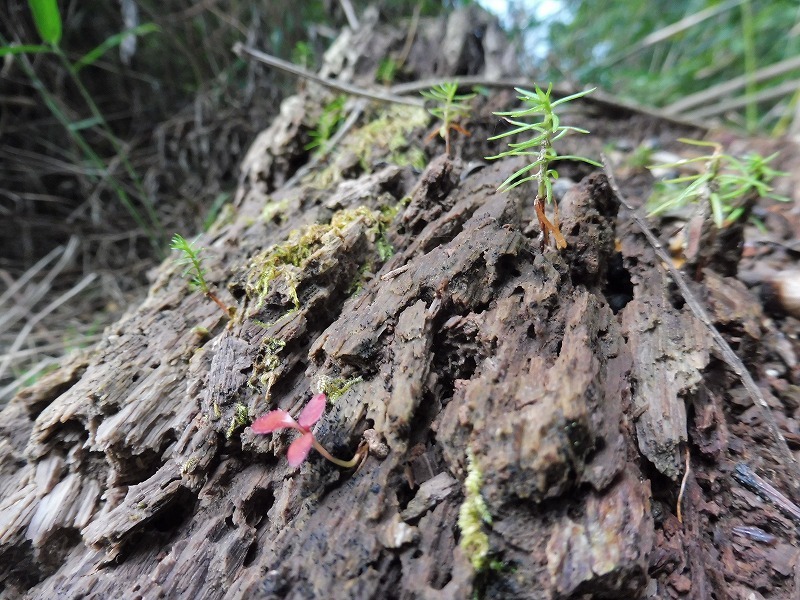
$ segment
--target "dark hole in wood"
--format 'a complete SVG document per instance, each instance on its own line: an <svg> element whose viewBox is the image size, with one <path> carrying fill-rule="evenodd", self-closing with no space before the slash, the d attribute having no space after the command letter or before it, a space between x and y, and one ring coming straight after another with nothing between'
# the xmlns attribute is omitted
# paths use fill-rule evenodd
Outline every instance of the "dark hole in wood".
<svg viewBox="0 0 800 600"><path fill-rule="evenodd" d="M181 488L174 499L169 504L156 514L149 524L150 529L163 533L174 533L182 523L192 514L195 502L195 498L189 490Z"/></svg>
<svg viewBox="0 0 800 600"><path fill-rule="evenodd" d="M242 566L247 567L251 565L254 561L258 554L258 544L257 540L253 540L249 546L247 551L243 560Z"/></svg>
<svg viewBox="0 0 800 600"><path fill-rule="evenodd" d="M243 502L242 509L247 524L252 527L256 526L267 514L272 507L275 499L274 494L271 488L265 489L258 489L254 491L250 497Z"/></svg>
<svg viewBox="0 0 800 600"><path fill-rule="evenodd" d="M613 254L609 263L606 283L603 289L603 293L608 303L614 314L616 314L626 306L633 298L633 284L631 278L630 272L625 268L622 254L619 251Z"/></svg>

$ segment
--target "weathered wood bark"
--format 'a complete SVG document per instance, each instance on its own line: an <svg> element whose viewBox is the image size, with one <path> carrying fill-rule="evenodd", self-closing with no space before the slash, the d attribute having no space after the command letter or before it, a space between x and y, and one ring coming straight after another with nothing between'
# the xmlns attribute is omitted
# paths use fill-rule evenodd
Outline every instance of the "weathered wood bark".
<svg viewBox="0 0 800 600"><path fill-rule="evenodd" d="M21 394L0 414L0 588L6 597L53 598L470 598L476 592L492 598L667 597L692 590L720 589L718 564L703 553L708 506L692 478L689 543L674 514L691 416L706 460L723 459L730 435L717 399L725 380L722 366L712 362L702 327L675 300L652 252L627 224L617 232L617 206L603 174L592 174L568 192L560 206L567 251L539 250L529 197L494 191L514 166L504 161L477 169L466 163L488 153L484 133L497 125L487 110L473 119L474 138L458 142L458 158L435 157L421 173L408 164L427 133L425 113L385 108L344 140L335 161L294 187L281 186L309 156L303 147L324 93L312 87L284 103L281 116L250 151L234 209L202 238L209 278L237 313L229 323L215 305L188 289L175 264L165 262L147 300L108 331L104 342ZM363 378L333 404L315 431L320 442L340 456L351 455L368 429L388 446L388 454L370 456L354 474L334 467L315 454L299 468L289 468L284 455L293 434L258 436L241 423L244 406L250 419L278 406L296 414L321 380ZM494 521L484 526L496 566L477 574L459 545L458 519L469 450L483 475L481 492ZM498 31L481 13L470 13L447 26L446 59L434 74L499 70L479 60ZM371 25L339 45L350 51L336 73L370 73L358 61L373 61L404 40L396 31L373 34ZM265 284L262 277L277 246L300 238L292 230L305 232L306 253ZM430 56L443 27L424 22L410 56ZM653 133L623 114L612 125L634 136ZM712 297L729 297L724 280L710 276ZM735 328L752 316L719 312ZM627 270L618 264L617 237Z"/></svg>

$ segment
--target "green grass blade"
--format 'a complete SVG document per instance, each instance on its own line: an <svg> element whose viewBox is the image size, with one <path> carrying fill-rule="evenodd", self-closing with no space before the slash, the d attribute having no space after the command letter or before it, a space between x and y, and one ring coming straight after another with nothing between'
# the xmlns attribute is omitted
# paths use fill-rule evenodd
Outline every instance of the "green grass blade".
<svg viewBox="0 0 800 600"><path fill-rule="evenodd" d="M122 43L123 40L132 35L137 36L160 31L160 29L155 23L146 23L133 28L129 29L108 37L99 45L87 53L74 63L73 67L76 72L80 70L84 67L92 64L102 57L106 52Z"/></svg>
<svg viewBox="0 0 800 600"><path fill-rule="evenodd" d="M57 0L28 0L28 2L35 24L41 38L45 43L57 46L61 40L62 34L62 23L58 7Z"/></svg>
<svg viewBox="0 0 800 600"><path fill-rule="evenodd" d="M15 45L11 46L6 46L0 47L0 57L11 55L45 53L52 52L52 50L49 46L41 45Z"/></svg>

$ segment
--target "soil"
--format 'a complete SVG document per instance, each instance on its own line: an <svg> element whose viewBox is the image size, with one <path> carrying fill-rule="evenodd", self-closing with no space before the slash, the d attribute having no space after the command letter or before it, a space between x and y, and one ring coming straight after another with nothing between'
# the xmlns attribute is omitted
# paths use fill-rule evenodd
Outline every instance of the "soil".
<svg viewBox="0 0 800 600"><path fill-rule="evenodd" d="M522 163L482 160L500 147L484 140L502 125L490 112L509 106L514 93L500 92L478 100L469 138L454 139L454 157L445 157L440 141L424 142L432 122L376 108L342 142L336 154L296 185L283 185L310 156L303 148L323 91L310 87L283 105L282 114L251 151L232 210L201 238L209 280L236 314L232 319L185 283L175 262L164 262L146 301L108 330L103 342L20 394L0 413L0 589L5 597L368 598L796 598L800 593L796 503L788 469L753 401L680 294L601 172L580 163L559 164L560 216L567 249L542 248L529 191L496 192L497 185ZM800 444L799 317L790 315L777 275L795 267L800 220L794 205L759 200L753 210L764 228L743 227L744 244L722 248L685 274L717 326L754 376L793 452ZM678 152L677 138L706 133L621 109L615 113L586 101L568 118L594 135L567 139L561 152L597 156L609 143L622 191L637 206L649 195L653 178L624 159L643 143ZM317 439L336 456L351 457L366 431L387 446L352 472L333 466L314 452L299 468L289 467L284 454L296 434L257 435L236 420L246 406L248 420L277 407L295 414L326 381L361 377L331 405L315 430ZM468 472L481 474L479 490L492 521L477 524L487 537L489 554L481 569L460 543L465 531L459 520ZM254 283L295 229L307 234L308 255L289 264L263 289ZM402 140L382 138L367 125L386 117L402 125ZM797 173L800 152L784 143L777 167ZM686 215L654 222L665 244ZM768 142L726 140L731 148L772 152ZM412 165L416 148L425 151L425 169Z"/></svg>

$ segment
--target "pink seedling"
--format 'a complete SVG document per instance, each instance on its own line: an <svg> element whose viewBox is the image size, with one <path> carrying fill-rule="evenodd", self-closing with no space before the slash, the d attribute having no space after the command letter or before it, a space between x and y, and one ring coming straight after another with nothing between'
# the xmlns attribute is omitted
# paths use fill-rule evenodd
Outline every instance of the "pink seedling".
<svg viewBox="0 0 800 600"><path fill-rule="evenodd" d="M253 422L251 428L254 433L261 434L266 434L285 429L295 429L301 432L301 436L291 443L287 453L288 463L293 467L299 466L307 457L312 446L325 458L331 462L343 468L351 468L357 466L364 456L363 446L359 448L354 457L349 461L337 459L318 443L311 429L323 415L327 399L325 393L319 393L312 397L303 409L296 421L288 412L279 409L271 411Z"/></svg>

